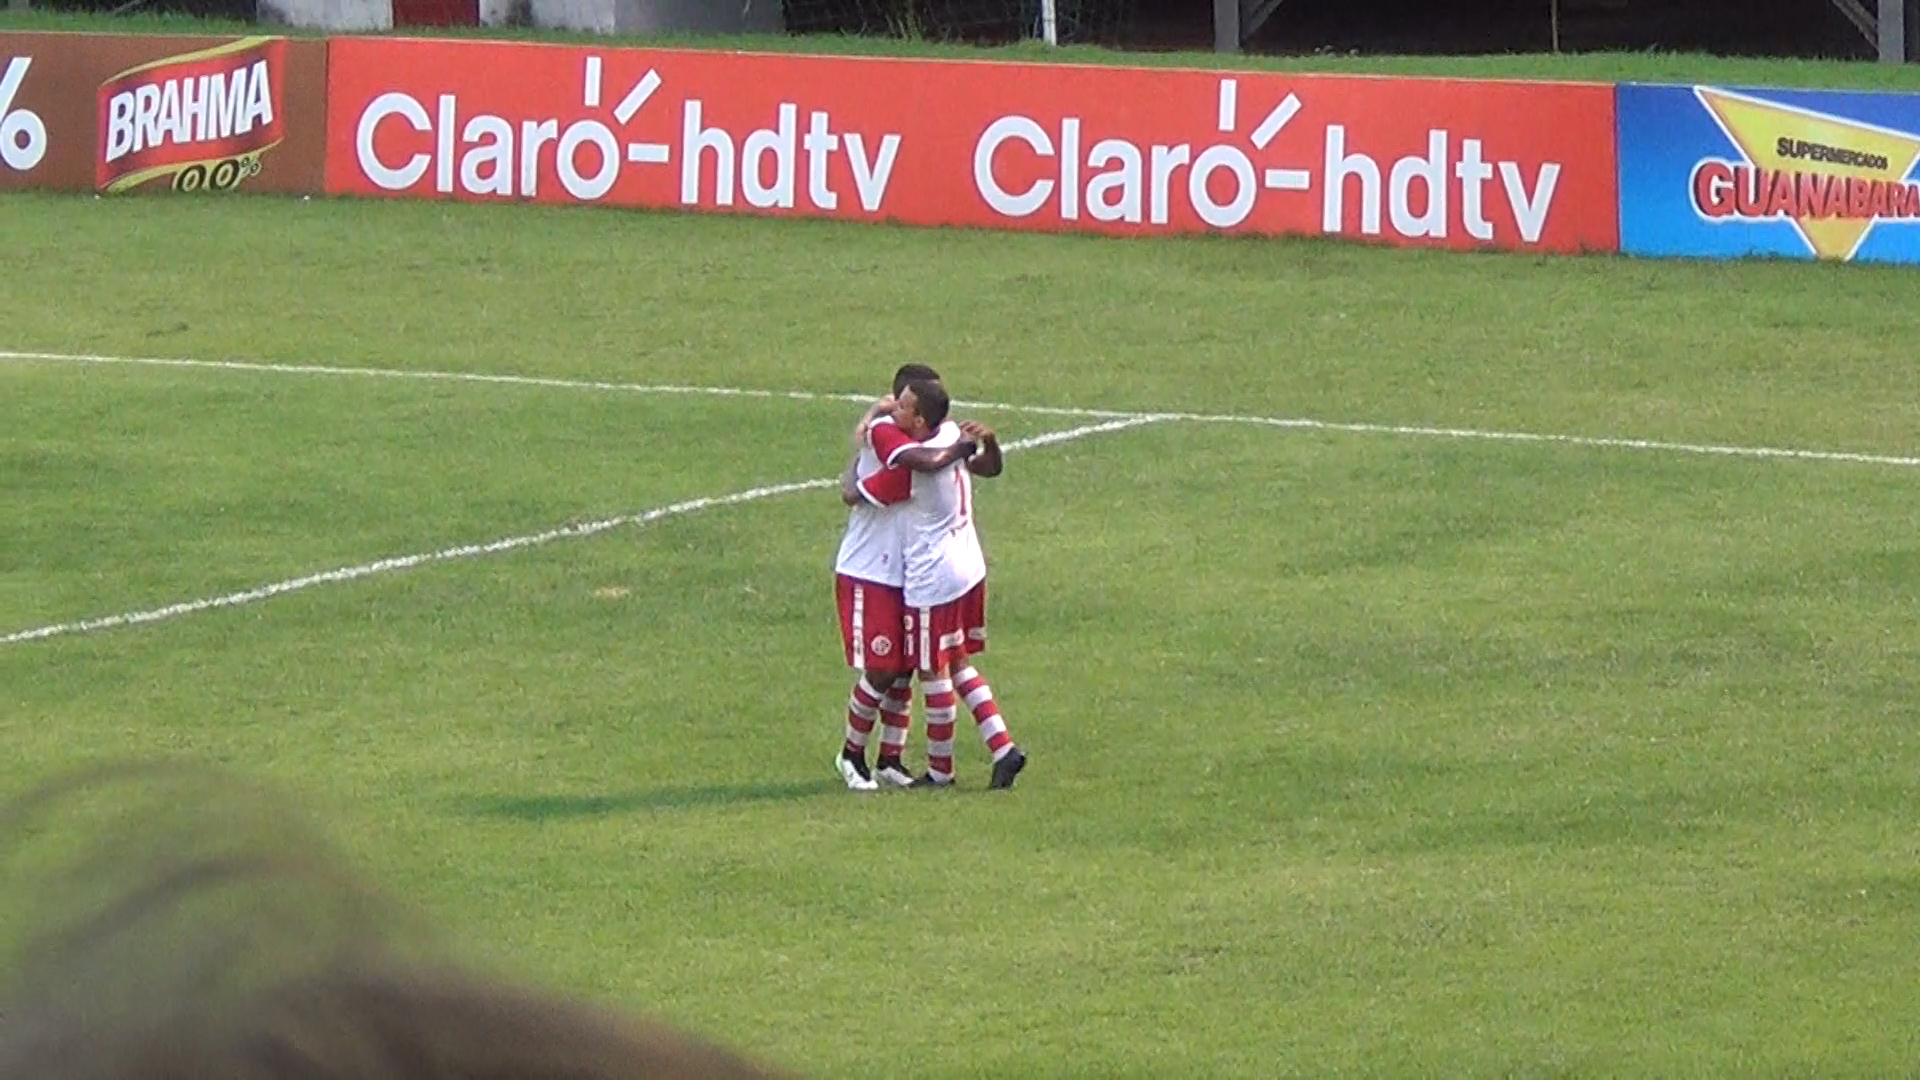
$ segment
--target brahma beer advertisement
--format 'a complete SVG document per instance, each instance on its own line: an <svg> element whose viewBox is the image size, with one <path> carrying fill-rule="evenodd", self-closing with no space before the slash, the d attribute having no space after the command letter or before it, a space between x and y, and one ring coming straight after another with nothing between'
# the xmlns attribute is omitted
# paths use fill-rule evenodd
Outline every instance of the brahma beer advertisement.
<svg viewBox="0 0 1920 1080"><path fill-rule="evenodd" d="M1913 175L1920 160L1920 94L1622 85L1618 91L1622 247L1640 255L1728 257L1755 256L1920 263L1920 186Z"/></svg>
<svg viewBox="0 0 1920 1080"><path fill-rule="evenodd" d="M1618 250L1613 91L1609 85L1537 84L711 52L496 42L341 38L329 50L327 191L347 195L568 203L806 215L912 223L1120 233L1188 232L1327 233L1397 244L1554 250Z"/></svg>
<svg viewBox="0 0 1920 1080"><path fill-rule="evenodd" d="M276 37L221 38L149 35L103 35L49 32L0 34L0 187L126 192L135 190L317 192L323 188L325 43Z"/></svg>

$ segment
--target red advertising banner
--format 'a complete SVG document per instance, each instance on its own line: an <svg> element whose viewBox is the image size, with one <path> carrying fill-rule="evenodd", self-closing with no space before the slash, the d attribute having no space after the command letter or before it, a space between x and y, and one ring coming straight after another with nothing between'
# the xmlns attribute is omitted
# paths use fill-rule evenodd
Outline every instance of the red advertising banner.
<svg viewBox="0 0 1920 1080"><path fill-rule="evenodd" d="M252 190L311 193L322 189L326 43L266 36L237 38L161 35L22 32L0 34L0 188L40 188L113 192L136 190Z"/></svg>
<svg viewBox="0 0 1920 1080"><path fill-rule="evenodd" d="M1329 233L1407 245L1615 251L1619 247L1613 91L1606 85L1487 82L607 48L550 44L345 38L330 43L326 183L329 193L739 211L949 225L1134 233L1166 232Z"/></svg>

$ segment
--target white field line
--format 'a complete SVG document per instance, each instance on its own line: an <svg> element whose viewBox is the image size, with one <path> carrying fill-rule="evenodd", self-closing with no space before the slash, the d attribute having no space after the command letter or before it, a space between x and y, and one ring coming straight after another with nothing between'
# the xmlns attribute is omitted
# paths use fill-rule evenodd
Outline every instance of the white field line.
<svg viewBox="0 0 1920 1080"><path fill-rule="evenodd" d="M255 362L8 351L0 350L0 361L33 361L207 369L278 374L296 374L458 382L646 394L727 396L793 400L871 403L876 395L841 394L735 388L636 384L501 374L303 364L280 364Z"/></svg>
<svg viewBox="0 0 1920 1080"><path fill-rule="evenodd" d="M1767 447L1670 442L1639 439L1595 437L1418 426L1353 423L1231 415L1164 413L1155 415L1164 419L1208 423L1256 425L1282 428L1455 439L1556 444L1584 447L1664 452L1675 454L1787 459L1881 465L1909 468L1920 467L1920 456L1909 456Z"/></svg>
<svg viewBox="0 0 1920 1080"><path fill-rule="evenodd" d="M546 544L558 540L585 537L626 525L643 526L662 519L807 490L838 486L838 478L822 478L750 489L726 495L687 500L633 514L551 529L543 532L407 555L334 569L211 598L181 602L157 608L23 630L0 637L2 645L155 622L203 611L239 606L320 585L346 582L434 563L489 555ZM1004 452L1039 447L1156 422L1157 417L1143 416L1094 424L1003 443Z"/></svg>
<svg viewBox="0 0 1920 1080"><path fill-rule="evenodd" d="M1920 468L1920 456L1665 441L1426 426L1330 421L1249 415L1157 411L1153 412L964 401L956 403L967 409L1091 419L1141 419L1250 425L1289 429L1430 438L1546 444L1590 448L1764 459L1787 459ZM254 372L481 383L642 394L719 396L833 402L871 402L873 395L700 386L642 384L479 373L163 358L147 358L0 350L0 361L33 361L217 369Z"/></svg>

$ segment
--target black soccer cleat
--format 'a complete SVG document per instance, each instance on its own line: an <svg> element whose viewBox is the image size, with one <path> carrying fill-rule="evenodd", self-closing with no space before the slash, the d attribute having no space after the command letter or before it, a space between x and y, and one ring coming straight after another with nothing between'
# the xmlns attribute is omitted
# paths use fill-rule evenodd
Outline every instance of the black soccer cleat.
<svg viewBox="0 0 1920 1080"><path fill-rule="evenodd" d="M1024 751L1016 746L1005 755L993 764L992 777L989 785L991 789L1000 789L1011 788L1020 772L1024 769L1027 760Z"/></svg>
<svg viewBox="0 0 1920 1080"><path fill-rule="evenodd" d="M869 791L876 790L878 785L868 767L863 754L857 756L843 749L842 753L836 757L836 767L849 789L859 791Z"/></svg>
<svg viewBox="0 0 1920 1080"><path fill-rule="evenodd" d="M907 788L913 786L915 779L910 771L898 756L883 756L878 759L873 776L880 785L902 788Z"/></svg>

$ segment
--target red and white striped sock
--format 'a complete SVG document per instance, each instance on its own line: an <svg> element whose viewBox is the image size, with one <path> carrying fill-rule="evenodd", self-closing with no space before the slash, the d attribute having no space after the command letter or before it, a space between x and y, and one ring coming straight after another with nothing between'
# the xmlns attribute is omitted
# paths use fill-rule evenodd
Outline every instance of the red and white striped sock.
<svg viewBox="0 0 1920 1080"><path fill-rule="evenodd" d="M878 717L878 706L882 693L871 687L864 675L856 681L850 694L846 729L845 754L864 758L867 742Z"/></svg>
<svg viewBox="0 0 1920 1080"><path fill-rule="evenodd" d="M954 675L955 688L972 712L979 734L996 763L1013 750L1015 745L995 701L991 687L970 664L956 671Z"/></svg>
<svg viewBox="0 0 1920 1080"><path fill-rule="evenodd" d="M897 676L880 702L881 738L880 757L885 758L899 758L904 752L911 720L912 678L910 673Z"/></svg>
<svg viewBox="0 0 1920 1080"><path fill-rule="evenodd" d="M926 706L926 726L928 773L937 781L952 781L954 774L953 743L956 715L956 699L951 680L946 678L922 679L921 684Z"/></svg>

